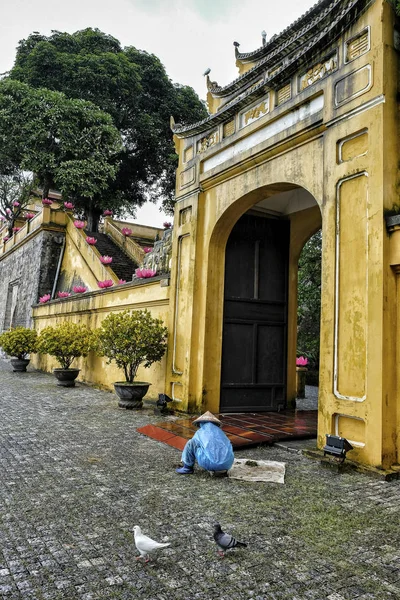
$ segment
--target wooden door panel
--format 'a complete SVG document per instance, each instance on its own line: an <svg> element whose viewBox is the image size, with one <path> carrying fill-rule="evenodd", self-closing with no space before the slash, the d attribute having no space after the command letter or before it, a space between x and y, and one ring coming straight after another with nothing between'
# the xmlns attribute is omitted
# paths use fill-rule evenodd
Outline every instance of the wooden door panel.
<svg viewBox="0 0 400 600"><path fill-rule="evenodd" d="M233 228L226 248L223 339L221 374L221 411L269 411L281 409L285 403L286 387L287 288L289 236L289 222L248 215L244 215Z"/></svg>

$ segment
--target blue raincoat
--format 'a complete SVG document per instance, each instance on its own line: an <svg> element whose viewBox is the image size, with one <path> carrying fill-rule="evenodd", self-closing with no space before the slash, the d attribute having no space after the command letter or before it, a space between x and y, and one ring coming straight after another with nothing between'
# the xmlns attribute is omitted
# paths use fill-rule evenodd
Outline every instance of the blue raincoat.
<svg viewBox="0 0 400 600"><path fill-rule="evenodd" d="M200 467L210 471L221 471L230 469L234 461L234 455L232 446L230 441L220 427L211 422L200 422L199 429L195 434L192 439L187 442L182 453L182 462L188 466L193 466L196 460Z"/></svg>

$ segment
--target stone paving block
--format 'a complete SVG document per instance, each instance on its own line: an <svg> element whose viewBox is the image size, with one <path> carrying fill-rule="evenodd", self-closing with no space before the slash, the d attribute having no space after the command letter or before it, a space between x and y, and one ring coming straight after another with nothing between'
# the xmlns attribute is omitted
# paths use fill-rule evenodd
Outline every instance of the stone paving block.
<svg viewBox="0 0 400 600"><path fill-rule="evenodd" d="M212 479L197 469L191 477L178 477L173 470L180 460L180 451L139 435L136 429L160 420L150 408L135 413L119 409L114 395L78 384L76 388L56 388L52 376L30 370L23 379L11 371L6 360L0 364L0 599L84 600L145 598L149 600L311 600L383 600L400 597L400 534L394 524L398 519L400 482L373 481L360 473L332 474L304 456L273 447L237 451L236 456L285 462L287 477L283 486ZM155 539L171 541L171 546L155 555L149 565L137 560L132 530L135 523ZM226 530L248 543L248 548L227 553L225 560L218 558L212 536L212 523L218 519Z"/></svg>

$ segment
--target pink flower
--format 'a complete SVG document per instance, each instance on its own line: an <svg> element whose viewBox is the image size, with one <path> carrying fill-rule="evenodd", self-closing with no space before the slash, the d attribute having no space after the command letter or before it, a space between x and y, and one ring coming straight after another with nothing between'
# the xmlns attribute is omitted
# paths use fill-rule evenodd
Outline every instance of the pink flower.
<svg viewBox="0 0 400 600"><path fill-rule="evenodd" d="M13 227L12 230L15 234L17 232L22 228L18 227Z"/></svg>
<svg viewBox="0 0 400 600"><path fill-rule="evenodd" d="M44 303L48 302L51 298L51 295L49 294L47 294L39 298L39 303Z"/></svg>
<svg viewBox="0 0 400 600"><path fill-rule="evenodd" d="M152 251L154 249L150 247L144 247L143 250L146 254Z"/></svg>
<svg viewBox="0 0 400 600"><path fill-rule="evenodd" d="M127 281L123 279L119 279L118 282L119 285L125 284L126 282Z"/></svg>
<svg viewBox="0 0 400 600"><path fill-rule="evenodd" d="M172 223L170 222L164 222L163 225L164 228L167 229L171 228L172 227Z"/></svg>
<svg viewBox="0 0 400 600"><path fill-rule="evenodd" d="M126 227L125 227L121 229L121 232L126 236L130 236L132 234L132 230L130 228Z"/></svg>
<svg viewBox="0 0 400 600"><path fill-rule="evenodd" d="M103 212L103 216L112 216L113 212L112 210L106 209Z"/></svg>
<svg viewBox="0 0 400 600"><path fill-rule="evenodd" d="M5 221L6 220L4 216L0 215L0 221Z"/></svg>
<svg viewBox="0 0 400 600"><path fill-rule="evenodd" d="M98 281L98 286L103 289L105 288L112 287L113 285L113 281L111 280L105 280L103 281Z"/></svg>
<svg viewBox="0 0 400 600"><path fill-rule="evenodd" d="M15 201L11 204L15 207L19 207L20 205L21 204L17 201Z"/></svg>
<svg viewBox="0 0 400 600"><path fill-rule="evenodd" d="M305 367L308 363L308 359L302 356L297 358L296 359L296 366L298 366Z"/></svg>
<svg viewBox="0 0 400 600"><path fill-rule="evenodd" d="M146 268L140 269L140 268L135 270L136 277L141 278L150 278L155 276L157 272L151 269L144 269Z"/></svg>
<svg viewBox="0 0 400 600"><path fill-rule="evenodd" d="M106 265L111 264L113 260L112 257L105 255L106 256L101 256L100 259L101 263Z"/></svg>
<svg viewBox="0 0 400 600"><path fill-rule="evenodd" d="M76 220L74 222L74 226L79 229L84 229L85 225L85 223L84 221Z"/></svg>
<svg viewBox="0 0 400 600"><path fill-rule="evenodd" d="M33 213L27 212L29 213L25 213L25 215L24 215L27 220L30 220L35 217L35 214Z"/></svg>
<svg viewBox="0 0 400 600"><path fill-rule="evenodd" d="M4 236L3 238L3 242L5 242L9 240L10 239L9 236Z"/></svg>
<svg viewBox="0 0 400 600"><path fill-rule="evenodd" d="M6 208L6 211L7 215L11 215L12 213L11 209L10 208Z"/></svg>
<svg viewBox="0 0 400 600"><path fill-rule="evenodd" d="M57 294L58 298L65 298L70 296L72 295L68 292L59 291Z"/></svg>
<svg viewBox="0 0 400 600"><path fill-rule="evenodd" d="M87 288L84 286L73 286L73 288L72 288L75 293L83 293L87 291Z"/></svg>
<svg viewBox="0 0 400 600"><path fill-rule="evenodd" d="M47 198L43 199L42 200L42 204L45 206L49 206L53 204L53 201Z"/></svg>
<svg viewBox="0 0 400 600"><path fill-rule="evenodd" d="M74 209L74 205L70 202L64 202L64 205L65 209L69 210L73 210Z"/></svg>
<svg viewBox="0 0 400 600"><path fill-rule="evenodd" d="M86 242L91 245L95 245L97 243L97 239L93 237L88 237L90 236L86 237Z"/></svg>

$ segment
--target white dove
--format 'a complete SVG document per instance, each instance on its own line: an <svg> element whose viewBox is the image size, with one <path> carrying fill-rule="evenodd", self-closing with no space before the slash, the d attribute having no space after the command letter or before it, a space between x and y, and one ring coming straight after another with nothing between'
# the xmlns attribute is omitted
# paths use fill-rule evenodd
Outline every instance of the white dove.
<svg viewBox="0 0 400 600"><path fill-rule="evenodd" d="M144 558L146 563L150 561L149 553L150 553L158 549L170 546L170 543L160 543L143 534L139 526L133 526L134 538L136 547L140 554L136 559Z"/></svg>

